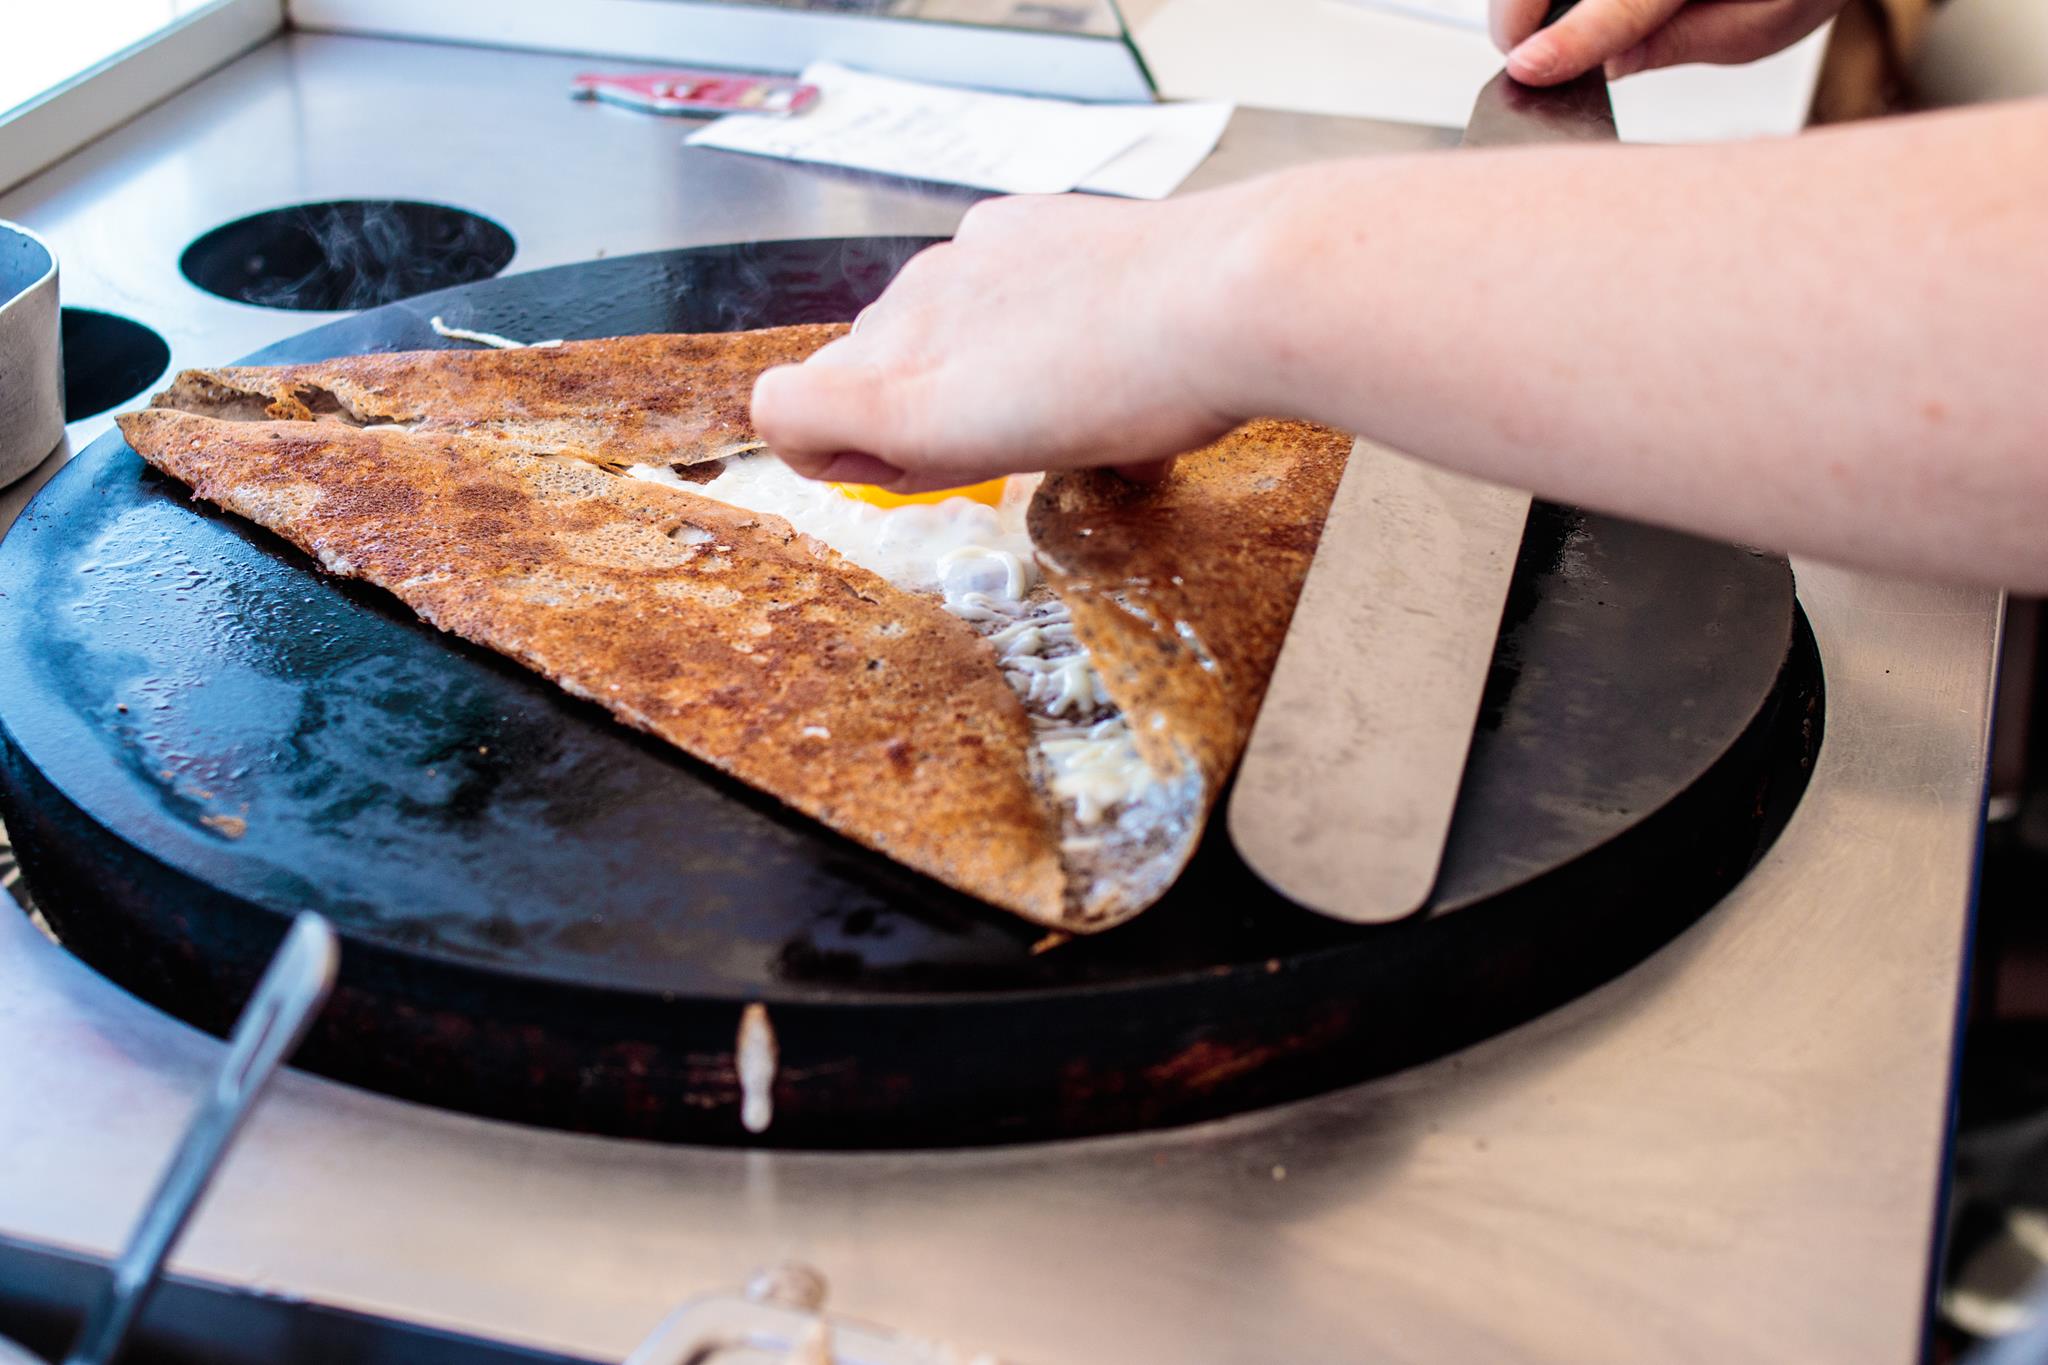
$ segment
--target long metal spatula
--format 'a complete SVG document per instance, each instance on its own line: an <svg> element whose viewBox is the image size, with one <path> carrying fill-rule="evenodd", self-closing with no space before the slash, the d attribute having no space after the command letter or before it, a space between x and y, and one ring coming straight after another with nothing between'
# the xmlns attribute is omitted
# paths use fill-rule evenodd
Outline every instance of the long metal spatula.
<svg viewBox="0 0 2048 1365"><path fill-rule="evenodd" d="M320 916L308 913L298 916L239 1018L222 1066L113 1270L112 1277L90 1311L64 1365L104 1365L113 1358L155 1284L164 1261L264 1086L302 1039L332 987L339 958L333 928Z"/></svg>
<svg viewBox="0 0 2048 1365"><path fill-rule="evenodd" d="M1244 757L1227 816L1232 839L1246 861L1267 883L1304 907L1347 921L1372 924L1403 918L1425 905L1437 879L1530 502L1529 494L1465 478L1363 440L1354 446ZM1538 90L1499 74L1479 93L1463 145L1493 148L1533 142L1614 140L1615 128L1604 77L1597 70L1561 86Z"/></svg>

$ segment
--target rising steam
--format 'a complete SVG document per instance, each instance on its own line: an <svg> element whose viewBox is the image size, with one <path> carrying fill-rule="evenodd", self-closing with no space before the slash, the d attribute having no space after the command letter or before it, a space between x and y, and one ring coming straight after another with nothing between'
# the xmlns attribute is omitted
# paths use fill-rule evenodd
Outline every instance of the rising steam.
<svg viewBox="0 0 2048 1365"><path fill-rule="evenodd" d="M504 269L514 250L511 234L486 218L442 206L399 201L346 201L298 206L230 223L195 242L182 261L187 277L211 292L263 307L321 311L350 311L384 304L433 290L487 278Z"/></svg>

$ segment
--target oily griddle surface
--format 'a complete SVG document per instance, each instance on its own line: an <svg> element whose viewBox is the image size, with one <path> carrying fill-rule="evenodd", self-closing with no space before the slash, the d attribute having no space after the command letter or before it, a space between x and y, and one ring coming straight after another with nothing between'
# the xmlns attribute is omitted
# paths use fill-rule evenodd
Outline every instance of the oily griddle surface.
<svg viewBox="0 0 2048 1365"><path fill-rule="evenodd" d="M672 1082L717 1090L740 1000L790 1008L784 1061L851 1068L814 1113L793 1093L779 1140L866 1142L865 1106L890 1142L1092 1130L1214 1111L1403 1061L1460 1031L1402 1029L1403 1046L1318 1070L1300 1058L1419 1010L1480 1018L1453 984L1483 981L1524 1016L1675 934L1746 867L1763 827L1763 793L1803 761L1782 720L1796 616L1784 561L1631 524L1540 506L1532 522L1438 896L1428 916L1387 930L1355 930L1294 910L1246 873L1217 829L1173 893L1130 926L1034 954L1039 929L954 894L619 725L518 667L438 633L378 590L321 577L298 551L245 522L195 503L110 435L59 473L0 547L0 722L6 737L7 814L34 884L75 948L148 996L217 1027L226 1007L199 997L251 972L285 912L313 907L337 921L346 941L342 1011L362 1045L330 1037L311 1054L352 1079L524 1118L656 1135L737 1139L726 1091L672 1104L597 1095L584 1049L607 1037L606 1012L671 1008L675 1047L692 1051ZM440 345L426 319L538 339L849 319L920 242L853 239L675 251L506 277L374 310L269 348L251 364ZM439 1006L466 1020L530 1008L529 1043L502 1040L459 1079L413 1067L379 1031L394 1007L409 1021ZM1263 1059L1217 1073L1171 1069L1220 1026L1253 1044L1265 1029L1287 1035L1271 1085L1256 1083ZM905 1014L949 1005L1034 1043L991 1046ZM1515 907L1513 934L1455 927L1481 903ZM1713 785L1713 819L1647 821ZM859 1059L889 1066L890 1096L860 1093ZM1084 1062L1149 1080L1069 1083ZM544 1067L567 1073L560 1105L540 1105ZM1619 923L1630 941L1609 963L1597 940ZM1646 908L1643 889L1670 885L1669 906ZM1279 997L1233 994L1263 978ZM919 1116L920 1094L950 1111ZM926 1052L945 1084L917 1072Z"/></svg>

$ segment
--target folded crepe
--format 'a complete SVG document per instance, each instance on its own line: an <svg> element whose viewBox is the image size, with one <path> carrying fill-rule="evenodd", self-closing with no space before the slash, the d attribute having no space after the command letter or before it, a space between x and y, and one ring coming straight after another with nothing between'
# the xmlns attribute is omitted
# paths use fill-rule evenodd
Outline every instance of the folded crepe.
<svg viewBox="0 0 2048 1365"><path fill-rule="evenodd" d="M800 481L759 447L746 407L758 371L808 354L843 328L795 327L734 334L632 337L511 350L380 354L306 365L190 371L119 425L134 450L201 496L286 537L330 570L388 589L432 624L497 651L864 845L994 905L1060 930L1089 933L1126 920L1160 898L1185 865L1247 737L1351 442L1346 435L1302 423L1258 421L1181 460L1165 482L1140 487L1103 473L1051 474L1037 488L888 510Z"/></svg>
<svg viewBox="0 0 2048 1365"><path fill-rule="evenodd" d="M802 359L849 329L842 323L721 334L653 335L485 351L428 351L374 354L314 364L184 371L150 405L238 421L273 420L461 434L571 455L616 469L643 462L700 463L757 446L748 412L752 381L764 369Z"/></svg>

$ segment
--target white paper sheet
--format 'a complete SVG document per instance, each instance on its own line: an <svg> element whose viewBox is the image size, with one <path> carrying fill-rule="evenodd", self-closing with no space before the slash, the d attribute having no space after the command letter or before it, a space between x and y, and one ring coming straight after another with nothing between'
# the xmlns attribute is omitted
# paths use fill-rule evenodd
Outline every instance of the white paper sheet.
<svg viewBox="0 0 2048 1365"><path fill-rule="evenodd" d="M1213 150L1236 108L1228 102L1203 101L1120 108L1144 132L1139 142L1084 179L1075 187L1086 191L1145 199L1163 199L1172 193Z"/></svg>
<svg viewBox="0 0 2048 1365"><path fill-rule="evenodd" d="M1099 105L986 93L877 76L821 61L803 71L802 80L820 87L820 99L807 113L786 119L747 114L726 116L690 134L686 144L973 186L1005 193L1058 193L1078 189L1156 199L1172 192L1212 149L1231 113L1229 104L1161 105Z"/></svg>

